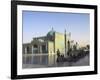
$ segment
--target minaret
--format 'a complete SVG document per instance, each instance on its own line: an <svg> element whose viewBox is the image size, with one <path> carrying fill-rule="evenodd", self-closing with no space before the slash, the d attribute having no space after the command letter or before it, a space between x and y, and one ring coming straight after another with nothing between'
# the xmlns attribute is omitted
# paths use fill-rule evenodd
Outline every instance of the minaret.
<svg viewBox="0 0 100 80"><path fill-rule="evenodd" d="M65 30L65 35L64 33L65 41L65 54L67 54L66 47L66 28Z"/></svg>
<svg viewBox="0 0 100 80"><path fill-rule="evenodd" d="M53 27L52 26L52 31L54 31Z"/></svg>
<svg viewBox="0 0 100 80"><path fill-rule="evenodd" d="M71 40L71 32L69 32L69 40Z"/></svg>

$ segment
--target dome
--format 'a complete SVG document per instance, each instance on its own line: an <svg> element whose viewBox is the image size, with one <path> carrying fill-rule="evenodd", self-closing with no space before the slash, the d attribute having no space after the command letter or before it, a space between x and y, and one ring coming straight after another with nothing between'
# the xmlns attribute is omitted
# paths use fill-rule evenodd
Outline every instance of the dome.
<svg viewBox="0 0 100 80"><path fill-rule="evenodd" d="M47 36L53 36L54 35L54 31L49 31L47 34Z"/></svg>
<svg viewBox="0 0 100 80"><path fill-rule="evenodd" d="M47 33L47 38L50 40L52 40L54 36L55 31L54 31L52 27L52 30Z"/></svg>

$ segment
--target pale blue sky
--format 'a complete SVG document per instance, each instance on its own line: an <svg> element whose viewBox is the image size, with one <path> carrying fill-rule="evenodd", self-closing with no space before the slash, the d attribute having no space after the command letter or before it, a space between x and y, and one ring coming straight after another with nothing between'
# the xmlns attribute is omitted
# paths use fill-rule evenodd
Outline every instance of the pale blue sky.
<svg viewBox="0 0 100 80"><path fill-rule="evenodd" d="M63 13L59 12L61 13L57 12L58 13L52 12L41 12L27 11L23 11L23 43L26 43L31 41L33 37L45 36L52 28L53 27L55 31L62 33L64 33L65 28L67 33L70 32L71 32L71 38L76 41L77 41L81 44L85 44L89 43L90 31L90 19L89 21L90 17L89 14L75 13Z"/></svg>

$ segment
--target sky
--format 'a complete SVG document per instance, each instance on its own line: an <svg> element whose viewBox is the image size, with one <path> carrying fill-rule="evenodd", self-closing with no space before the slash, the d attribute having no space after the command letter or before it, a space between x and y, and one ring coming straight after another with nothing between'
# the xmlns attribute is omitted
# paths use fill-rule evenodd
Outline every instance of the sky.
<svg viewBox="0 0 100 80"><path fill-rule="evenodd" d="M32 39L32 38L41 36L45 36L52 28L53 26L53 29L57 32L64 33L64 32L66 28L66 32L68 33L71 32L71 39L78 42L80 45L84 45L89 44L90 38L90 15L87 13L69 13L65 12L67 13L61 12L45 12L41 11L43 12L35 11L23 11L22 13L23 17L22 15L23 32L23 43L27 43L31 41Z"/></svg>

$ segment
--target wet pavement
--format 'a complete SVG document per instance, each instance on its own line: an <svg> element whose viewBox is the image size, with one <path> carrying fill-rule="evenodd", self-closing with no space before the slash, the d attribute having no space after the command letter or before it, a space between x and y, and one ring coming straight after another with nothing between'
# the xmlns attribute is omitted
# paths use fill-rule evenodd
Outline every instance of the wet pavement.
<svg viewBox="0 0 100 80"><path fill-rule="evenodd" d="M63 62L58 62L54 61L50 63L52 64L48 64L48 56L42 57L41 60L39 56L39 59L36 59L38 57L33 58L35 59L34 61L30 61L31 59L30 57L28 61L27 60L25 64L25 61L22 66L24 68L40 68L53 67L61 67L74 66L89 66L89 55L86 55L86 56L82 58L75 62L67 62L69 61ZM40 60L40 61L39 62L39 60Z"/></svg>

